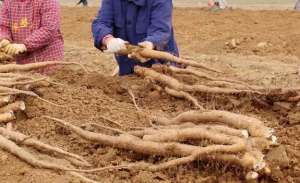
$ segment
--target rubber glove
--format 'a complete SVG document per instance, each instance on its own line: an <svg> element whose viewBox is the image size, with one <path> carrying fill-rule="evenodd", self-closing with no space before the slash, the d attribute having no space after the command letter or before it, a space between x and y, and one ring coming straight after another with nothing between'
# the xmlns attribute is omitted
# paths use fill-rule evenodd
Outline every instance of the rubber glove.
<svg viewBox="0 0 300 183"><path fill-rule="evenodd" d="M123 39L117 38L112 37L106 40L106 44L107 50L106 48L105 52L112 53L116 53L123 49L126 49L126 44L125 46L126 41L122 40Z"/></svg>
<svg viewBox="0 0 300 183"><path fill-rule="evenodd" d="M4 48L4 52L6 52L8 54L12 55L16 55L26 52L27 50L26 46L23 44L17 44L13 43L15 44L9 44L5 47Z"/></svg>

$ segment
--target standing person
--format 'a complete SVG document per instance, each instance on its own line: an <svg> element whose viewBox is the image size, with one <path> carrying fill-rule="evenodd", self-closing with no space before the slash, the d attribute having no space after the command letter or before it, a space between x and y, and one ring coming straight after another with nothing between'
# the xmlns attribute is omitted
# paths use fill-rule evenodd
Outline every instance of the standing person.
<svg viewBox="0 0 300 183"><path fill-rule="evenodd" d="M208 7L213 10L215 10L226 9L228 6L228 4L226 0L208 0Z"/></svg>
<svg viewBox="0 0 300 183"><path fill-rule="evenodd" d="M295 5L294 9L298 11L300 11L300 0L298 0Z"/></svg>
<svg viewBox="0 0 300 183"><path fill-rule="evenodd" d="M219 4L219 8L222 9L226 9L228 6L228 4L226 0L218 0Z"/></svg>
<svg viewBox="0 0 300 183"><path fill-rule="evenodd" d="M128 42L134 45L139 45L148 49L153 49L170 52L178 57L178 51L176 42L174 36L172 22L172 8L173 10L172 0L102 0L102 5L97 16L92 25L92 29L95 47L103 51L104 50L111 53L116 53L125 47L125 43ZM134 66L137 65L149 67L156 63L164 63L166 61L150 60L143 64L126 56L118 55L116 54L115 56L119 66L119 75L124 75L133 73Z"/></svg>
<svg viewBox="0 0 300 183"><path fill-rule="evenodd" d="M211 8L215 5L215 1L213 0L208 0L208 4L207 2L209 8Z"/></svg>
<svg viewBox="0 0 300 183"><path fill-rule="evenodd" d="M76 5L84 4L83 5L83 6L87 6L88 5L88 1L86 0L79 0L79 1Z"/></svg>
<svg viewBox="0 0 300 183"><path fill-rule="evenodd" d="M58 61L63 59L64 50L63 49L63 38L60 29L60 10L58 0L4 0L0 15L0 47L9 54L16 55L16 60L17 64L25 64L34 62L51 61ZM53 71L55 67L50 67L39 71L46 74Z"/></svg>

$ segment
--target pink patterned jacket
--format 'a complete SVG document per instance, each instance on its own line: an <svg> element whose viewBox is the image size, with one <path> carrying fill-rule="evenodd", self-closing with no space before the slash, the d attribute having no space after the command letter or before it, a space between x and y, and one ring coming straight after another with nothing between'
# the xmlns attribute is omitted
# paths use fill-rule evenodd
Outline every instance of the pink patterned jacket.
<svg viewBox="0 0 300 183"><path fill-rule="evenodd" d="M15 43L21 43L26 45L27 52L17 57L17 63L22 64L44 61L62 60L64 52L63 47L63 38L60 29L60 8L57 0L4 0L0 15L0 39L5 38Z"/></svg>

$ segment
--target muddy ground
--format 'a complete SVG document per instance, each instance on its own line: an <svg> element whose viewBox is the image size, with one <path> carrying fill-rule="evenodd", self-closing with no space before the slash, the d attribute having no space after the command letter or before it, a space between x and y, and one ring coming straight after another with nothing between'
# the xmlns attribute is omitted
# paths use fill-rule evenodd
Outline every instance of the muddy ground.
<svg viewBox="0 0 300 183"><path fill-rule="evenodd" d="M134 91L137 98L137 103L139 107L157 114L168 116L173 116L179 113L193 108L189 102L171 97L165 94L149 90L145 85L144 80L136 76L130 76L121 78L109 76L115 66L112 55L102 53L93 48L90 31L91 22L96 13L97 8L63 8L63 30L65 38L65 61L82 62L91 72L86 74L78 67L64 67L50 78L63 84L41 89L38 91L44 98L67 107L64 108L55 107L32 98L25 98L28 104L25 112L20 114L14 126L17 130L50 144L83 156L96 167L100 167L141 160L148 161L154 161L155 157L146 157L134 153L103 146L84 141L65 129L41 117L48 115L66 120L78 125L91 122L113 126L102 118L109 118L122 124L124 129L134 126L148 126L147 120L138 115L129 95L124 86L140 86L139 90ZM230 10L222 12L210 12L204 9L176 8L174 14L174 21L176 36L182 57L190 57L219 69L225 72L225 76L237 78L250 83L268 87L274 86L281 87L296 87L300 85L299 73L300 41L300 14L292 11L262 11ZM261 178L260 182L300 182L300 124L297 117L300 113L300 108L296 103L265 106L257 103L254 97L248 96L230 96L204 94L196 96L207 109L223 109L256 117L266 122L268 126L274 128L281 144L280 151L272 155L270 161L279 161L280 167L274 169L272 176ZM194 164L184 166L157 173L120 170L97 173L90 177L103 182L229 182L244 182L243 170L229 165L224 166L210 162L199 162ZM42 183L77 183L81 182L66 174L33 168L6 152L0 150L0 183Z"/></svg>

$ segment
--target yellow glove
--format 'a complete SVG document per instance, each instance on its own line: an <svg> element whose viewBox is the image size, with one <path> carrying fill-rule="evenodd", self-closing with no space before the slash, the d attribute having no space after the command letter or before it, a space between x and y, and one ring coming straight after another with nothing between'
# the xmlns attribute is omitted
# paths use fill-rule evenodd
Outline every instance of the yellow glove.
<svg viewBox="0 0 300 183"><path fill-rule="evenodd" d="M16 55L26 52L27 50L26 46L23 44L10 44L3 48L4 52L6 52L8 54L12 55Z"/></svg>
<svg viewBox="0 0 300 183"><path fill-rule="evenodd" d="M10 44L10 43L11 42L6 39L2 39L0 42L0 48L3 48Z"/></svg>

